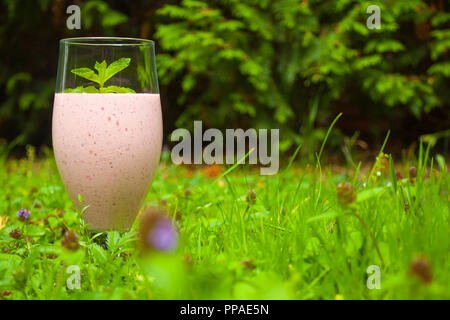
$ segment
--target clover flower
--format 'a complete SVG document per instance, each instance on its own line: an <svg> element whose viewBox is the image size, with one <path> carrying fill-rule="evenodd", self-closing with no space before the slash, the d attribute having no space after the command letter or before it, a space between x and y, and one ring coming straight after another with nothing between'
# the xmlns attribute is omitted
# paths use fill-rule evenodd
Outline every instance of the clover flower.
<svg viewBox="0 0 450 320"><path fill-rule="evenodd" d="M414 182L417 176L417 168L413 166L411 166L409 170L409 176L411 185L412 184L414 184Z"/></svg>
<svg viewBox="0 0 450 320"><path fill-rule="evenodd" d="M431 267L430 264L426 258L422 256L417 256L412 262L410 266L410 273L414 275L419 278L422 282L426 284L431 283L432 279L431 271Z"/></svg>
<svg viewBox="0 0 450 320"><path fill-rule="evenodd" d="M20 219L18 220L25 221L23 220L28 219L31 213L32 212L23 208L21 208L21 210L16 213L18 218Z"/></svg>
<svg viewBox="0 0 450 320"><path fill-rule="evenodd" d="M4 290L3 292L2 290L2 296L8 296L12 294L13 294L13 292L8 290Z"/></svg>
<svg viewBox="0 0 450 320"><path fill-rule="evenodd" d="M249 191L248 192L246 196L246 202L248 203L255 204L256 200L256 193L254 189L253 189Z"/></svg>
<svg viewBox="0 0 450 320"><path fill-rule="evenodd" d="M79 247L80 245L78 240L78 236L74 230L69 230L64 233L63 238L61 244L64 247L72 251L76 251Z"/></svg>
<svg viewBox="0 0 450 320"><path fill-rule="evenodd" d="M326 228L329 233L333 233L335 231L337 223L335 222L337 221L332 221Z"/></svg>
<svg viewBox="0 0 450 320"><path fill-rule="evenodd" d="M11 235L9 236L15 239L20 239L22 237L22 233L17 229L15 229L11 231L9 235Z"/></svg>
<svg viewBox="0 0 450 320"><path fill-rule="evenodd" d="M409 203L407 200L404 205L404 211L406 214L409 210Z"/></svg>
<svg viewBox="0 0 450 320"><path fill-rule="evenodd" d="M256 267L254 262L254 258L253 260L252 258L248 260L244 260L240 262L241 265L246 268L251 269L255 269Z"/></svg>
<svg viewBox="0 0 450 320"><path fill-rule="evenodd" d="M409 174L410 178L416 178L417 176L417 168L413 166L411 166L409 170Z"/></svg>
<svg viewBox="0 0 450 320"><path fill-rule="evenodd" d="M348 182L343 182L345 183L339 183L337 186L337 196L339 203L343 205L351 203L356 200L356 195L354 192L353 186Z"/></svg>

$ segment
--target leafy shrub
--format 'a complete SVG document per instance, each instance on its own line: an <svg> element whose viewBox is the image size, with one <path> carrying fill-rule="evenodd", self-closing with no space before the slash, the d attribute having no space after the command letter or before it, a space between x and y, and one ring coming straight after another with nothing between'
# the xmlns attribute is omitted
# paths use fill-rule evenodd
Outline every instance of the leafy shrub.
<svg viewBox="0 0 450 320"><path fill-rule="evenodd" d="M178 78L182 81L178 104L185 110L177 120L177 126L189 126L193 118L201 118L208 126L221 127L229 126L280 127L284 129L282 147L286 148L311 137L308 131L318 114L328 122L336 105L342 105L347 96L353 96L352 100L367 105L357 107L362 114L374 109L381 117L386 117L392 108L405 108L418 117L436 107L444 105L448 99L448 78L450 74L450 64L447 58L450 45L449 13L445 11L443 1L378 1L339 0L326 2L318 0L217 0L205 1L183 0L180 5L167 5L158 11L159 15L169 20L159 24L156 36L164 52L158 56L159 80L166 85ZM370 30L366 27L367 7L375 3L381 8L381 29ZM323 133L316 138L321 139Z"/></svg>

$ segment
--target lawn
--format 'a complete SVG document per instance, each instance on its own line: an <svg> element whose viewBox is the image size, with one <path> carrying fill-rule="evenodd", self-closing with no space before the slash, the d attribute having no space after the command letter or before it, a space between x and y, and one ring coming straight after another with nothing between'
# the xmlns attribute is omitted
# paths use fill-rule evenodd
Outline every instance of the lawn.
<svg viewBox="0 0 450 320"><path fill-rule="evenodd" d="M304 166L286 161L276 176L261 176L256 168L238 166L233 168L216 166L200 167L176 166L170 163L170 155L165 153L139 217L129 232L112 231L99 234L90 233L81 220L82 212L71 203L59 177L51 152L36 158L33 148L29 148L27 158L0 160L0 290L0 299L435 299L450 298L449 204L450 178L442 157L432 158L425 149L420 149L416 159L392 161L387 155L379 156L375 164L363 163L360 169L313 164ZM149 216L161 219L167 214L178 232L171 234L175 243L171 248L151 247L140 238ZM378 282L371 277L378 266L380 278ZM79 289L75 277L78 269L80 273Z"/></svg>

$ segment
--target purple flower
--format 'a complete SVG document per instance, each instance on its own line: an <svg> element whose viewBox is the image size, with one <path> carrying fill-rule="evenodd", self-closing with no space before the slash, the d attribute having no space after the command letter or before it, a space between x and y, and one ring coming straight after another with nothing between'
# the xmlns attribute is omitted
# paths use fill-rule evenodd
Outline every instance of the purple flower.
<svg viewBox="0 0 450 320"><path fill-rule="evenodd" d="M23 208L21 208L21 210L17 212L17 217L18 215L19 219L27 219L31 213L31 211L29 211Z"/></svg>
<svg viewBox="0 0 450 320"><path fill-rule="evenodd" d="M155 223L152 229L149 230L146 236L146 241L149 246L154 248L160 251L171 251L176 248L178 240L177 233L170 220L165 218L159 218Z"/></svg>
<svg viewBox="0 0 450 320"><path fill-rule="evenodd" d="M141 241L142 247L145 251L150 252L154 251L167 252L175 250L178 244L178 230L172 222L171 218L167 216L166 210L161 208L147 208L141 215L139 233Z"/></svg>

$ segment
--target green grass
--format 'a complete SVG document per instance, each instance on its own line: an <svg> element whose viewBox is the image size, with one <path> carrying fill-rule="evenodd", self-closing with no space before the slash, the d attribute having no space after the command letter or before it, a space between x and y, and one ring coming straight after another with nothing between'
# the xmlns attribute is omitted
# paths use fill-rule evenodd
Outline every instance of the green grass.
<svg viewBox="0 0 450 320"><path fill-rule="evenodd" d="M180 230L178 249L172 253L154 252L147 255L141 252L137 235L139 220L128 233L108 232L104 235L93 235L87 231L63 187L51 154L36 160L32 148L25 159L0 161L0 216L10 218L0 233L0 299L229 299L450 299L449 202L449 176L441 157L438 166L421 147L417 160L397 166L405 179L396 180L392 160L380 155L373 170L363 165L361 170L335 170L331 167L285 165L275 176L259 176L259 170L238 166L219 178L215 170L173 166L165 153L144 206L163 206ZM367 269L372 264L381 268L381 289L369 290L366 285ZM78 265L81 271L81 288L69 290L66 285L69 265ZM80 248L72 252L61 245L62 235L67 230L74 230L79 236ZM15 214L22 208L31 209L30 224L20 221ZM337 198L337 185L342 182L350 182L357 197L352 202L352 192L341 187ZM411 182L408 176L408 167L417 166L418 176ZM12 238L9 232L18 228L23 236L19 239ZM254 189L256 202L247 201L247 193ZM427 264L432 278L431 282L426 282ZM416 267L410 265L419 257ZM418 261L425 265L421 270Z"/></svg>

